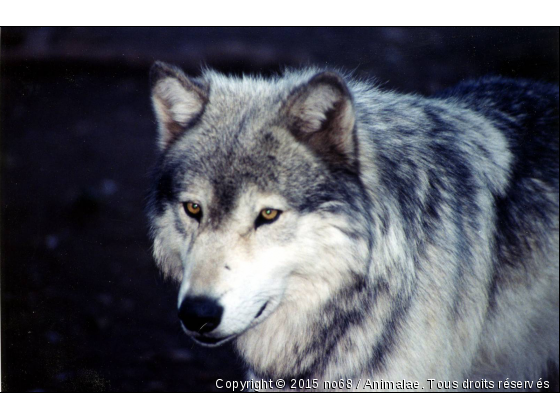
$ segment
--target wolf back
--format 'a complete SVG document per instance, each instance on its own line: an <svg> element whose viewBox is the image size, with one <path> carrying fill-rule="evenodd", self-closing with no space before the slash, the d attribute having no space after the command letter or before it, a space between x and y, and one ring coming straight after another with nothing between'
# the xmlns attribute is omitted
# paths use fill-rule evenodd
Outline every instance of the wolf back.
<svg viewBox="0 0 560 420"><path fill-rule="evenodd" d="M529 81L492 78L464 83L433 98L388 92L367 81L359 81L335 72L312 69L289 71L275 78L229 77L207 70L198 78L189 78L176 67L156 62L152 70L152 97L159 130L158 153L149 208L155 259L164 274L180 285L178 308L183 328L197 343L212 346L232 341L255 378L353 379L420 380L536 380L558 365L558 87Z"/></svg>

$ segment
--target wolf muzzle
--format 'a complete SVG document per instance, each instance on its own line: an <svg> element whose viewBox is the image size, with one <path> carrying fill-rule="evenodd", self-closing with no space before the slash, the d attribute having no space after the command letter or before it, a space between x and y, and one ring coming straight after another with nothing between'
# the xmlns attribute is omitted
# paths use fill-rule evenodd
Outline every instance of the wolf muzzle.
<svg viewBox="0 0 560 420"><path fill-rule="evenodd" d="M187 330L200 333L201 334L208 333L217 328L221 321L223 312L223 308L216 300L205 297L196 297L188 298L187 296L181 304L178 315L182 323Z"/></svg>

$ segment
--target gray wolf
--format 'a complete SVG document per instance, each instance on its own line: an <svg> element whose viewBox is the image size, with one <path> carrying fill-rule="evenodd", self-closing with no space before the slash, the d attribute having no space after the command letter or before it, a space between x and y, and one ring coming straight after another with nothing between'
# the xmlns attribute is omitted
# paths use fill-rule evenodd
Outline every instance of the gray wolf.
<svg viewBox="0 0 560 420"><path fill-rule="evenodd" d="M159 130L158 153L149 208L154 258L164 274L179 284L178 311L184 331L196 342L209 347L232 341L254 379L316 379L321 390L325 381L352 380L418 381L423 389L438 389L435 381L491 380L497 390L499 381L539 381L549 369L557 369L559 353L559 237L558 86L493 77L463 84L433 97L394 93L338 73L315 69L289 70L275 77L230 77L208 70L194 79L171 65L156 62L151 71L152 99Z"/></svg>

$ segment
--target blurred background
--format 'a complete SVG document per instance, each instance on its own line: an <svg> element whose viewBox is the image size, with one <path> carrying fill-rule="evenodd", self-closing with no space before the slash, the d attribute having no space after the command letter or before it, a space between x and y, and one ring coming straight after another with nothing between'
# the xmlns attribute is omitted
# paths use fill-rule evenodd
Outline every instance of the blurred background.
<svg viewBox="0 0 560 420"><path fill-rule="evenodd" d="M162 281L151 259L144 206L149 184L149 170L154 158L155 125L149 98L148 73L152 61L161 60L178 64L188 73L195 76L204 64L227 73L274 73L286 66L318 65L352 70L358 76L374 76L386 89L430 94L463 80L490 74L559 82L559 28L531 28L145 28L2 28L0 34L1 126L1 273L2 347L1 386L3 391L216 391L215 379L243 379L243 365L230 348L208 349L196 346L181 332L176 313L176 288Z"/></svg>

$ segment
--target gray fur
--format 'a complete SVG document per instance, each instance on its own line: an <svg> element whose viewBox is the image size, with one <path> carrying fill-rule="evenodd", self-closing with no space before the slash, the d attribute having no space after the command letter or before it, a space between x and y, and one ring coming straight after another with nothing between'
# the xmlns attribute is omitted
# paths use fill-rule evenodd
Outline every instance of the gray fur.
<svg viewBox="0 0 560 420"><path fill-rule="evenodd" d="M182 284L179 305L186 296L208 296L224 305L224 323L208 336L231 339L256 378L418 380L424 387L427 379L454 380L539 380L548 366L558 366L559 319L558 306L558 88L544 84L496 78L467 83L433 98L393 93L379 89L374 84L315 69L288 71L276 78L230 77L206 70L200 78L189 79L177 68L157 63L152 72L153 99L160 130L160 148L150 205L155 260L167 276ZM255 228L254 220L260 209L271 205L284 211L275 223ZM199 200L204 212L199 223L185 216L181 202ZM173 109L180 109L180 122L168 120ZM185 103L194 108L190 113L182 107ZM256 315L266 301L264 314Z"/></svg>

